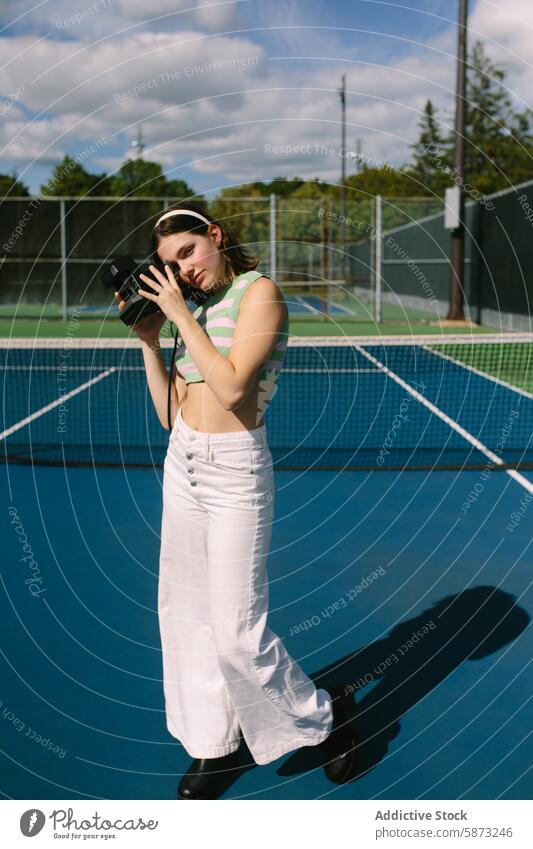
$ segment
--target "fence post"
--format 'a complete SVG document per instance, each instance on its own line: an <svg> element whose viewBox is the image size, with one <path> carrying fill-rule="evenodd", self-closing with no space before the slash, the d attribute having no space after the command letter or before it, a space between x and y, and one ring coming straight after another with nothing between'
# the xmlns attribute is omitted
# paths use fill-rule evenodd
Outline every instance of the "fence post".
<svg viewBox="0 0 533 849"><path fill-rule="evenodd" d="M382 317L381 313L382 291L382 199L381 195L376 195L375 204L376 204L375 221L375 257L374 272L375 276L374 295L374 318L376 323L381 323Z"/></svg>
<svg viewBox="0 0 533 849"><path fill-rule="evenodd" d="M60 201L60 231L61 253L61 289L62 311L62 316L63 320L67 320L67 311L68 307L67 300L67 279L66 256L66 232L65 209L65 203L62 198Z"/></svg>
<svg viewBox="0 0 533 849"><path fill-rule="evenodd" d="M275 193L271 193L270 196L270 277L275 280L277 272L276 265L276 252L277 248L276 241L276 197Z"/></svg>
<svg viewBox="0 0 533 849"><path fill-rule="evenodd" d="M329 212L329 201L323 197L321 199L321 206L323 210L322 223L322 252L321 275L323 280L327 279L329 275L329 220L328 216Z"/></svg>

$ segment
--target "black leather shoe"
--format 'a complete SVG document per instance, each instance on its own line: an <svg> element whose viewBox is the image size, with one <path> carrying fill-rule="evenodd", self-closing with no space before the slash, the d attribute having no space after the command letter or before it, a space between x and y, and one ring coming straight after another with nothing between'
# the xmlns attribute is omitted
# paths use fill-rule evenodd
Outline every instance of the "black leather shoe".
<svg viewBox="0 0 533 849"><path fill-rule="evenodd" d="M239 769L240 765L239 748L235 751L223 757L204 759L194 759L188 770L183 776L178 786L178 799L191 800L199 800L216 799L233 781L236 777L235 770Z"/></svg>
<svg viewBox="0 0 533 849"><path fill-rule="evenodd" d="M326 777L335 784L342 784L348 781L353 773L356 762L356 750L359 744L359 739L348 718L342 706L340 693L335 690L329 690L332 699L333 719L331 732L321 745L321 749L323 756L323 766Z"/></svg>

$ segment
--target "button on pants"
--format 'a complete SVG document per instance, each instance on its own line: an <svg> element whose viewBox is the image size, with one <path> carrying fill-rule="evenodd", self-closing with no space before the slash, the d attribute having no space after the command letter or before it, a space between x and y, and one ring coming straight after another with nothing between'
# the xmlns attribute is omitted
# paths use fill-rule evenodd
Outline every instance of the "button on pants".
<svg viewBox="0 0 533 849"><path fill-rule="evenodd" d="M241 732L256 763L265 764L296 748L317 745L327 737L332 727L331 695L324 689L318 690L267 625L269 594L267 568L274 509L274 479L271 453L267 445L265 425L253 430L211 434L191 429L178 411L164 464L160 567L158 601L167 728L193 758L216 758L237 750Z"/></svg>

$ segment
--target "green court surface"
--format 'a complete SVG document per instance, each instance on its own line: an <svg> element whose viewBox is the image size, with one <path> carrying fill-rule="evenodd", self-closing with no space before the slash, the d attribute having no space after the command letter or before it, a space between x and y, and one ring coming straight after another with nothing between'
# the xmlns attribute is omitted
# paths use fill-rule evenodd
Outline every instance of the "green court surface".
<svg viewBox="0 0 533 849"><path fill-rule="evenodd" d="M127 338L131 332L119 319L82 319L72 318L67 320L42 318L13 319L0 319L0 338L22 338L75 336L79 338ZM294 336L350 336L430 335L438 335L458 332L458 327L443 327L435 323L424 321L385 322L378 325L374 322L362 322L326 320L308 320L301 321L290 320L290 333ZM480 326L460 327L461 332L476 334L481 333L494 332L494 329Z"/></svg>

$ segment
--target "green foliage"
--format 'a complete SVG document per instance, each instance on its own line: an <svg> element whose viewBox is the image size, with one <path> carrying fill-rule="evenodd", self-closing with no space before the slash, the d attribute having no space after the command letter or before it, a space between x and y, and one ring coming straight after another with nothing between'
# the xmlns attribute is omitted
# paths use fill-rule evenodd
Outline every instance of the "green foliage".
<svg viewBox="0 0 533 849"><path fill-rule="evenodd" d="M329 196L331 192L331 188L330 184L324 182L315 177L314 180L303 182L301 186L294 191L291 196L293 200L300 199L318 199Z"/></svg>
<svg viewBox="0 0 533 849"><path fill-rule="evenodd" d="M29 192L28 187L19 180L16 172L12 172L10 175L0 174L0 197L10 196L11 197L29 197Z"/></svg>
<svg viewBox="0 0 533 849"><path fill-rule="evenodd" d="M467 71L465 126L465 181L467 188L485 194L531 179L533 157L533 114L532 110L516 111L505 87L506 71L494 64L486 54L482 42L473 44ZM412 145L413 161L399 169L385 164L380 167L363 166L362 170L347 179L347 214L366 220L369 216L366 210L371 198L378 194L388 198L403 197L443 197L445 188L454 182L453 160L454 132L444 132L432 102L428 99L418 126L418 140ZM212 215L227 224L242 242L262 243L267 239L269 215L268 197L274 192L280 208L292 209L295 201L302 203L302 215L311 217L315 202L327 198L331 209L340 210L341 188L316 178L309 180L276 176L270 182L256 181L243 185L226 187L209 206ZM66 156L42 190L43 195L110 195L128 197L166 197L173 202L190 198L202 201L184 180L167 180L160 165L140 158L127 160L114 176L90 174L71 157ZM0 176L1 193L28 195L28 189L13 176ZM257 199L257 204L244 198Z"/></svg>
<svg viewBox="0 0 533 849"><path fill-rule="evenodd" d="M265 184L256 183L250 184L244 184L224 188L219 195L209 205L209 211L214 218L222 223L234 233L240 244L263 242L268 239L269 215L268 193L260 188ZM257 202L245 200L247 198L257 199Z"/></svg>
<svg viewBox="0 0 533 849"><path fill-rule="evenodd" d="M139 159L128 159L114 176L90 173L75 159L66 155L61 163L55 167L49 180L41 189L42 196L70 196L74 197L93 196L106 196L167 197L174 202L191 197L195 194L184 180L167 180L159 164Z"/></svg>
<svg viewBox="0 0 533 849"><path fill-rule="evenodd" d="M380 167L365 167L358 173L347 178L348 196L353 200L364 200L371 196L380 195L390 197L412 196L423 193L407 172L385 165ZM334 196L337 203L340 190L335 186Z"/></svg>
<svg viewBox="0 0 533 849"><path fill-rule="evenodd" d="M264 183L258 182L250 184L267 196L273 193L279 198L286 198L291 196L305 184L304 180L300 178L294 178L290 179L283 177L276 177L269 183Z"/></svg>
<svg viewBox="0 0 533 849"><path fill-rule="evenodd" d="M167 180L159 163L138 158L126 160L111 181L111 194L115 196L144 197L166 197L175 202L194 197L194 190L183 180ZM200 200L196 195L195 200Z"/></svg>
<svg viewBox="0 0 533 849"><path fill-rule="evenodd" d="M432 101L428 100L425 106L423 115L419 122L419 137L417 142L412 146L414 158L414 165L405 170L413 180L413 194L442 196L446 187L451 183L446 169L451 167L452 161L452 151L449 143L441 132Z"/></svg>
<svg viewBox="0 0 533 849"><path fill-rule="evenodd" d="M42 196L67 196L82 197L87 195L100 196L110 194L110 179L104 174L90 174L78 161L66 154L63 161L54 168L51 178L40 189Z"/></svg>
<svg viewBox="0 0 533 849"><path fill-rule="evenodd" d="M160 164L140 159L127 159L120 168L116 174L111 180L111 194L115 196L156 197L162 196L164 192L166 181Z"/></svg>
<svg viewBox="0 0 533 849"><path fill-rule="evenodd" d="M162 196L171 199L173 203L183 199L194 198L197 202L202 202L202 198L195 195L192 189L184 180L179 179L177 180L167 180L163 188L163 192Z"/></svg>
<svg viewBox="0 0 533 849"><path fill-rule="evenodd" d="M474 190L482 194L488 194L531 179L533 160L532 111L517 112L505 87L506 71L492 62L486 53L482 42L478 41L474 45L468 62L466 78L465 133L465 185L470 193ZM452 154L455 142L454 131L442 136L439 130L435 111L428 101L420 126L420 137L414 147L414 163L406 170L416 179L423 180L430 191L442 197L445 187L453 185L454 175Z"/></svg>

